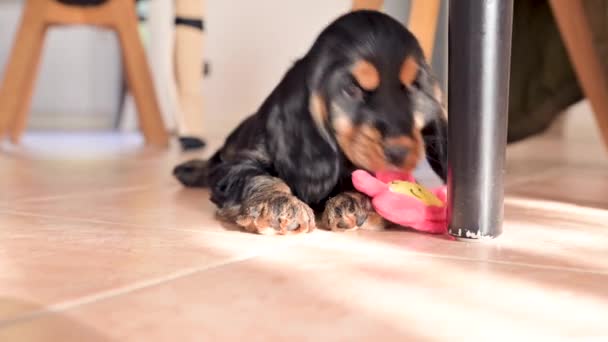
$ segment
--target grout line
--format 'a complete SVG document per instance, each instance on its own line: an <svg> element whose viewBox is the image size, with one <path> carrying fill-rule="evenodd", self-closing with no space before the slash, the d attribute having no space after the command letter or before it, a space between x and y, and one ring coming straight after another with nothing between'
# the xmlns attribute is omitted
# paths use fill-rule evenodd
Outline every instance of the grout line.
<svg viewBox="0 0 608 342"><path fill-rule="evenodd" d="M465 257L453 255L426 253L403 250L401 252L408 255L429 257L433 258L448 259L473 262L485 262L506 265L552 270L564 271L576 273L584 273L602 275L608 275L608 271L583 269L579 268L546 265L540 264L516 262ZM129 227L156 230L167 230L189 232L217 235L230 236L232 231L227 230L223 231L213 231L179 228L155 227L110 221L96 220L88 219L70 218L59 216L31 214L27 212L10 212L3 213L25 216L60 219L99 224L108 224ZM351 253L359 253L355 250L349 249Z"/></svg>
<svg viewBox="0 0 608 342"><path fill-rule="evenodd" d="M410 250L393 247L386 247L372 247L382 249L386 251L391 248L391 253L398 253L404 255L426 257L433 259L437 259L478 263L485 263L521 267L574 273L599 275L604 276L608 276L608 270L597 269L587 269L575 267L549 265L543 264L512 261L506 261L495 259L490 259L470 257L454 255L423 252L418 252ZM317 240L315 244L317 247L333 249L346 250L351 253L354 253L366 255L374 252L368 251L364 251L360 248L353 246L340 247L338 246L325 246L319 245ZM365 243L368 240L360 240L356 239L352 240L357 244Z"/></svg>
<svg viewBox="0 0 608 342"><path fill-rule="evenodd" d="M304 245L310 235L305 235L304 239L290 240L277 247L255 251L236 257L199 267L193 267L175 272L165 276L145 280L86 296L49 305L45 308L0 321L0 329L27 321L37 319L49 314L58 313L89 304L118 297L168 283L172 281L192 276L210 270L242 262L290 248L296 245ZM578 268L535 264L531 263L481 259L475 258L441 254L426 253L400 250L405 255L427 257L433 259L477 263L484 263L557 271L585 274L608 275L608 271L594 270L587 270ZM358 253L356 248L346 248L351 252L362 254L368 253ZM315 239L308 241L314 243Z"/></svg>
<svg viewBox="0 0 608 342"><path fill-rule="evenodd" d="M160 184L149 184L143 185L119 187L107 189L100 191L93 191L77 192L68 194L60 195L54 195L39 197L28 196L11 200L11 203L18 204L24 204L41 202L45 202L55 200L60 200L71 199L90 196L93 195L98 196L102 196L119 193L128 192L134 192L144 190L148 190L158 186ZM163 188L171 189L179 186L175 185L171 185Z"/></svg>
<svg viewBox="0 0 608 342"><path fill-rule="evenodd" d="M276 252L290 247L298 241L296 239L282 244L278 248L273 248L262 253L258 252L251 252L241 256L199 267L194 267L176 272L166 276L154 278L137 282L127 285L85 296L73 300L69 300L49 305L42 309L30 312L8 319L0 320L0 330L14 324L36 319L48 314L59 313L73 308L124 295L137 291L153 287L210 270L229 265L246 261L261 256Z"/></svg>
<svg viewBox="0 0 608 342"><path fill-rule="evenodd" d="M20 211L7 208L4 209L0 206L0 214L7 214L16 216L20 216L42 218L62 220L87 223L97 224L112 225L150 230L166 230L209 234L222 235L230 235L232 231L227 229L219 231L210 231L202 229L180 228L147 225L107 220L90 219L84 218L43 214L38 214L26 211Z"/></svg>
<svg viewBox="0 0 608 342"><path fill-rule="evenodd" d="M539 172L535 172L533 175L525 176L521 176L517 178L510 182L509 181L505 182L505 190L508 190L514 187L526 184L532 182L540 180L544 178L555 174L562 170L562 166L553 166Z"/></svg>
<svg viewBox="0 0 608 342"><path fill-rule="evenodd" d="M407 254L417 255L422 256L439 259L454 260L478 263L488 263L501 265L514 266L529 268L548 270L555 271L559 271L583 274L603 275L608 275L608 271L596 269L585 269L573 267L556 266L521 262L504 261L493 259L478 259L469 257L465 257L441 254L424 253L416 252L407 252Z"/></svg>

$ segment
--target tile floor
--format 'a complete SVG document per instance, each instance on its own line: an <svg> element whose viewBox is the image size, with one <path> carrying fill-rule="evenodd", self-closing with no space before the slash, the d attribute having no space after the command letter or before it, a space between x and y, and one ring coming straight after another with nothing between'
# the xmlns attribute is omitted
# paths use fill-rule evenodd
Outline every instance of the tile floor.
<svg viewBox="0 0 608 342"><path fill-rule="evenodd" d="M359 232L340 234L318 231L303 237L265 237L242 233L216 222L205 190L182 189L170 176L172 165L193 155L142 148L138 137L103 134L30 134L21 147L0 144L0 341L351 341L518 340L543 339L608 340L608 157L598 143L565 142L551 137L537 138L509 147L505 228L502 237L488 243L467 243L407 231Z"/></svg>

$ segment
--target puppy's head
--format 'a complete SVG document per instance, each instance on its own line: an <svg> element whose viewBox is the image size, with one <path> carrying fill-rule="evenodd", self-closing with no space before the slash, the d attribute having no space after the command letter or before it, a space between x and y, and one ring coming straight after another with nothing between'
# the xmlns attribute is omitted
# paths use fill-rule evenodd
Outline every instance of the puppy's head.
<svg viewBox="0 0 608 342"><path fill-rule="evenodd" d="M356 56L349 64L334 71L328 84L325 98L328 111L327 121L340 148L348 159L357 166L372 171L391 169L410 171L415 168L418 162L424 155L424 146L420 126L416 124L414 113L413 84L418 71L418 64L414 56L404 56L401 60L400 71L389 65L383 65L366 56Z"/></svg>
<svg viewBox="0 0 608 342"><path fill-rule="evenodd" d="M424 108L420 105L436 102L436 108L442 105L433 97L434 90L422 89L434 86L424 84L428 71L421 49L413 35L398 22L386 15L371 11L357 11L339 18L322 33L309 54L314 66L310 78L310 110L317 125L335 140L343 154L357 167L372 171L389 169L410 172L425 155L425 144L422 132L432 111L441 112L441 109Z"/></svg>

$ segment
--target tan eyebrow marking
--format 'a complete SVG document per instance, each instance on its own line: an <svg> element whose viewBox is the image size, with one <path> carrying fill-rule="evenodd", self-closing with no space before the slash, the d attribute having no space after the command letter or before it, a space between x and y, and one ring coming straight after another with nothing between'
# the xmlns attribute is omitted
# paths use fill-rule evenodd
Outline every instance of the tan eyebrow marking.
<svg viewBox="0 0 608 342"><path fill-rule="evenodd" d="M358 60L351 69L351 73L362 88L368 91L376 90L380 83L380 77L379 73L377 69L374 65L369 62L365 60Z"/></svg>
<svg viewBox="0 0 608 342"><path fill-rule="evenodd" d="M416 79L418 72L419 67L418 64L413 56L408 56L404 61L401 67L399 77L402 84L408 87L412 85Z"/></svg>

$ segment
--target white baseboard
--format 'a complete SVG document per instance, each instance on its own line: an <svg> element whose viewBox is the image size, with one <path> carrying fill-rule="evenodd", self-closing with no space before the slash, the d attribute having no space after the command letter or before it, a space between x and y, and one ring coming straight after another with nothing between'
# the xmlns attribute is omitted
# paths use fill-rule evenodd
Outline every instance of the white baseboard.
<svg viewBox="0 0 608 342"><path fill-rule="evenodd" d="M47 113L37 112L31 114L27 128L35 129L54 130L66 130L70 131L77 130L110 130L114 128L114 113L98 113L94 114L88 113L85 115L81 113L61 113Z"/></svg>

